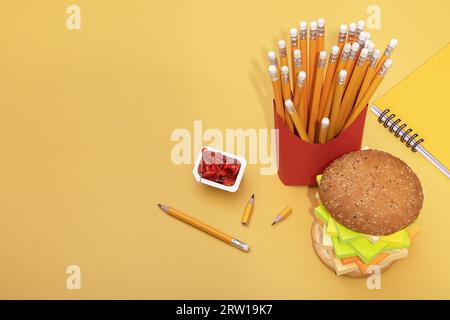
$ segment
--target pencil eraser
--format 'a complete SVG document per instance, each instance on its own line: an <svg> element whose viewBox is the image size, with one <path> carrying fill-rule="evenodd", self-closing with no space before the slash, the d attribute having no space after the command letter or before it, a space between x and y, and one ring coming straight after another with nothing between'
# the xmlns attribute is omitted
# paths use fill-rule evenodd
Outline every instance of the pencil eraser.
<svg viewBox="0 0 450 320"><path fill-rule="evenodd" d="M394 38L390 40L389 45L391 48L395 48L398 44L398 40L395 38Z"/></svg>
<svg viewBox="0 0 450 320"><path fill-rule="evenodd" d="M381 50L377 49L375 49L373 53L373 57L374 59L378 59L379 58L381 54Z"/></svg>
<svg viewBox="0 0 450 320"><path fill-rule="evenodd" d="M249 245L248 244L244 244L243 243L242 248L245 252L248 252L249 250Z"/></svg>
<svg viewBox="0 0 450 320"><path fill-rule="evenodd" d="M276 53L273 51L269 51L268 54L268 59L271 61L276 60Z"/></svg>
<svg viewBox="0 0 450 320"><path fill-rule="evenodd" d="M318 27L322 27L321 28L325 26L325 19L321 18L319 18L317 22L318 23Z"/></svg>
<svg viewBox="0 0 450 320"><path fill-rule="evenodd" d="M289 73L289 69L288 66L282 66L281 69L281 73L283 74L287 74Z"/></svg>
<svg viewBox="0 0 450 320"><path fill-rule="evenodd" d="M296 28L292 28L291 27L290 32L291 37L297 37L298 33L297 29Z"/></svg>
<svg viewBox="0 0 450 320"><path fill-rule="evenodd" d="M371 38L371 33L370 32L366 32L366 40L372 39Z"/></svg>
<svg viewBox="0 0 450 320"><path fill-rule="evenodd" d="M293 107L293 103L292 100L288 99L284 102L286 108L291 108Z"/></svg>
<svg viewBox="0 0 450 320"><path fill-rule="evenodd" d="M299 49L295 49L293 53L294 57L294 58L298 59L301 58L301 51Z"/></svg>
<svg viewBox="0 0 450 320"><path fill-rule="evenodd" d="M344 50L347 54L348 53L351 51L352 45L348 43L346 43L343 48L343 52Z"/></svg>
<svg viewBox="0 0 450 320"><path fill-rule="evenodd" d="M285 40L279 40L278 42L278 46L281 50L282 49L286 48L286 44Z"/></svg>
<svg viewBox="0 0 450 320"><path fill-rule="evenodd" d="M307 22L305 21L300 21L299 26L301 31L302 30L307 30Z"/></svg>
<svg viewBox="0 0 450 320"><path fill-rule="evenodd" d="M340 33L346 33L348 28L346 24L341 24L339 30Z"/></svg>
<svg viewBox="0 0 450 320"><path fill-rule="evenodd" d="M392 59L387 59L384 64L384 65L388 70L392 65Z"/></svg>
<svg viewBox="0 0 450 320"><path fill-rule="evenodd" d="M351 50L355 52L356 51L358 51L360 46L359 43L355 42L351 45Z"/></svg>
<svg viewBox="0 0 450 320"><path fill-rule="evenodd" d="M326 51L320 51L319 55L319 59L323 59L322 60L326 59L327 55Z"/></svg>
<svg viewBox="0 0 450 320"><path fill-rule="evenodd" d="M300 71L298 75L298 79L302 81L306 79L306 72L302 71Z"/></svg>
<svg viewBox="0 0 450 320"><path fill-rule="evenodd" d="M356 30L356 23L351 22L349 25L349 31L351 32L355 32Z"/></svg>
<svg viewBox="0 0 450 320"><path fill-rule="evenodd" d="M360 19L357 23L357 28L360 30L364 30L365 25L365 21L361 20Z"/></svg>
<svg viewBox="0 0 450 320"><path fill-rule="evenodd" d="M361 50L360 57L364 57L362 58L366 59L368 55L368 49L364 48Z"/></svg>
<svg viewBox="0 0 450 320"><path fill-rule="evenodd" d="M328 127L329 125L329 119L326 117L322 119L321 124L322 127Z"/></svg>
<svg viewBox="0 0 450 320"><path fill-rule="evenodd" d="M345 70L341 70L339 73L339 79L344 80L347 75L347 71Z"/></svg>
<svg viewBox="0 0 450 320"><path fill-rule="evenodd" d="M274 65L270 65L268 69L269 70L269 74L272 75L276 75L277 73L277 67Z"/></svg>
<svg viewBox="0 0 450 320"><path fill-rule="evenodd" d="M333 55L337 55L339 52L339 47L335 45L334 45L331 50L331 54Z"/></svg>
<svg viewBox="0 0 450 320"><path fill-rule="evenodd" d="M363 42L365 42L367 39L367 33L364 31L363 31L359 34L359 38L358 39Z"/></svg>
<svg viewBox="0 0 450 320"><path fill-rule="evenodd" d="M310 29L313 30L317 30L317 23L316 21L312 21L311 23L310 21Z"/></svg>
<svg viewBox="0 0 450 320"><path fill-rule="evenodd" d="M369 52L373 52L374 49L375 51L375 42L374 44L372 40L367 40L365 44L364 45L364 49L365 47L368 51L369 49Z"/></svg>

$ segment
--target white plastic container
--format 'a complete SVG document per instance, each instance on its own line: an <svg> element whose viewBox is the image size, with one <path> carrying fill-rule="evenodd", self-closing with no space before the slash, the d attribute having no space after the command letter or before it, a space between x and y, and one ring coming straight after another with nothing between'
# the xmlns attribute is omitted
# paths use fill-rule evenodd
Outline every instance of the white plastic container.
<svg viewBox="0 0 450 320"><path fill-rule="evenodd" d="M247 163L246 159L242 157L207 146L201 147L201 149L195 161L193 172L194 177L198 182L223 190L230 192L236 192L240 185ZM225 156L229 158L237 160L240 164L240 168L238 173L236 177L235 183L231 186L229 186L210 180L201 177L198 171L198 169L202 161L203 149L206 149L211 152L215 152L220 153Z"/></svg>

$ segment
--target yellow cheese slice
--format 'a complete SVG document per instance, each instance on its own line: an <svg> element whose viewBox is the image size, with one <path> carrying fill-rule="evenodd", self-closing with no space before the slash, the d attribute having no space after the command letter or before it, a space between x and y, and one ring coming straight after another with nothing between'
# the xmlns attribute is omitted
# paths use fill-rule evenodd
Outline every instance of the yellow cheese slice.
<svg viewBox="0 0 450 320"><path fill-rule="evenodd" d="M362 237L362 234L351 230L342 225L335 221L335 224L338 235L340 239L340 240L345 242L351 240Z"/></svg>
<svg viewBox="0 0 450 320"><path fill-rule="evenodd" d="M332 236L336 236L338 235L334 219L330 216L328 220L327 229L328 234Z"/></svg>
<svg viewBox="0 0 450 320"><path fill-rule="evenodd" d="M364 263L368 263L384 249L388 245L380 241L374 244L370 242L366 237L361 237L347 242L357 253L360 258Z"/></svg>
<svg viewBox="0 0 450 320"><path fill-rule="evenodd" d="M347 243L343 242L341 242L337 236L332 236L332 240L336 258L346 258L358 255L356 251Z"/></svg>

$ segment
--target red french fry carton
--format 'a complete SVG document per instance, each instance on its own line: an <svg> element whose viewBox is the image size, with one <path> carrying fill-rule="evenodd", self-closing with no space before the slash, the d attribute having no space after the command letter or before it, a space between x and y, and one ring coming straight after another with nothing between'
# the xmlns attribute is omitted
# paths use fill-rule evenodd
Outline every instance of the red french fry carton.
<svg viewBox="0 0 450 320"><path fill-rule="evenodd" d="M290 132L288 128L279 116L274 108L275 129L278 129L279 136L277 148L278 156L278 175L283 184L288 186L303 185L313 186L317 185L316 176L322 173L325 168L334 160L347 153L354 151L360 150L361 146L367 108L367 106L352 124L334 139L322 144L313 144L306 142Z"/></svg>

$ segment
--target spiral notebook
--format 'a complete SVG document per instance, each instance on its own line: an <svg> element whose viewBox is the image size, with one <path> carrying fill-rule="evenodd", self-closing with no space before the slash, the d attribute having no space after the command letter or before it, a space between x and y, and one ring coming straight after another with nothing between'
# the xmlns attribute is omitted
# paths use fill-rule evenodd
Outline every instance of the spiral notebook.
<svg viewBox="0 0 450 320"><path fill-rule="evenodd" d="M415 142L419 143L447 168L450 164L450 153L448 149L448 139L450 131L450 121L447 116L450 109L449 89L450 79L450 45L448 44L423 65L391 89L379 99L373 103L382 112L386 110L384 114L384 120L393 115L387 122L391 125L395 120L397 127L404 124L403 131L409 130L409 137L416 134L415 139L409 144L406 140L401 141L414 150ZM390 130L395 137L396 130ZM398 140L403 137L397 135ZM391 126L385 125L389 130Z"/></svg>

